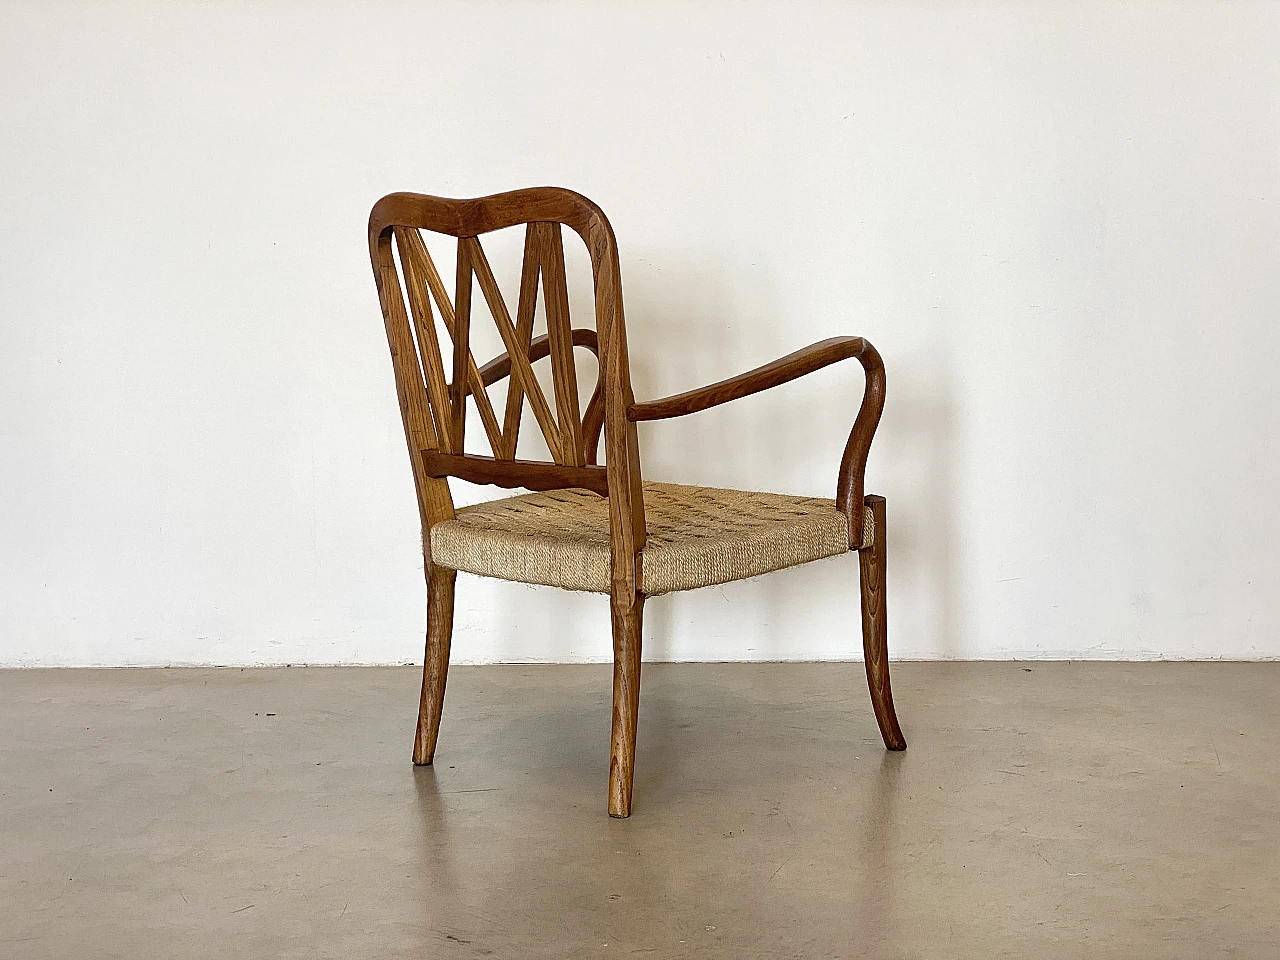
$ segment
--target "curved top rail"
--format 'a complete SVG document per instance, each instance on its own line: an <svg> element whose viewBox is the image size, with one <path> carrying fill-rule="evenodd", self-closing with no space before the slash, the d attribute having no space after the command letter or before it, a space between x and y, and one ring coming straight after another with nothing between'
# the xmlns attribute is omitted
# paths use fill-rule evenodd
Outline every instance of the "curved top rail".
<svg viewBox="0 0 1280 960"><path fill-rule="evenodd" d="M581 194L560 187L534 187L471 199L453 199L405 192L389 194L376 203L370 214L369 229L371 241L393 226L415 227L459 238L476 236L508 227L535 221L555 221L571 227L591 247L589 237L593 228L608 227L608 220L598 206Z"/></svg>

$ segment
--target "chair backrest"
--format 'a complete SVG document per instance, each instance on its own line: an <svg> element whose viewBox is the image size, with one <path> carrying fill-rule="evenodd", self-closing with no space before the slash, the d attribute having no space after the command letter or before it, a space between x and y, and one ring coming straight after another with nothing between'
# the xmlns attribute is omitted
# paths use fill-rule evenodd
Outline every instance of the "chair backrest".
<svg viewBox="0 0 1280 960"><path fill-rule="evenodd" d="M388 194L375 205L368 220L370 254L393 361L397 392L412 462L425 536L433 524L454 515L446 477L540 490L579 486L610 497L614 552L637 554L645 538L636 426L627 419L631 390L616 240L606 217L591 200L565 189L542 186L465 201L404 193ZM596 329L571 326L561 224L570 227L584 241L592 262ZM479 239L483 234L526 224L519 298L513 322ZM506 359L478 368L471 350L473 280L479 287L506 350ZM452 301L421 236L423 230L457 238L456 285ZM554 462L515 459L522 409L528 402ZM584 413L581 408L573 352L574 345L597 351L600 371L596 389ZM474 400L493 456L468 455L463 448L468 396ZM551 359L553 394L549 400L532 370L532 362L547 355ZM501 424L486 389L504 375L510 377ZM433 302L452 344L451 372L446 376ZM531 335L541 283L547 334L535 341ZM605 433L606 465L595 464L601 427Z"/></svg>

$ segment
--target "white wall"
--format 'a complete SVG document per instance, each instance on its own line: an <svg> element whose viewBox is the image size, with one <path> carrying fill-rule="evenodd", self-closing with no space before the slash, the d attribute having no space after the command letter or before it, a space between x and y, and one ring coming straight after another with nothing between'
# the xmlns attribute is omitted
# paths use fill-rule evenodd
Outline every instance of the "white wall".
<svg viewBox="0 0 1280 960"><path fill-rule="evenodd" d="M1274 657L1280 655L1280 379L1280 4L1235 2L821 3L22 3L4 0L0 23L0 664L403 662L420 656L423 596L412 485L364 237L366 212L381 193L405 189L463 197L545 182L576 187L606 208L620 241L637 397L657 396L731 374L828 334L866 334L887 358L891 400L871 459L869 488L890 498L892 649L903 657ZM856 364L690 420L641 429L649 477L832 495L839 453L861 390ZM656 600L647 606L646 655L658 659L856 658L856 561L850 556L754 581ZM610 651L605 600L463 577L454 655L461 661L605 659Z"/></svg>

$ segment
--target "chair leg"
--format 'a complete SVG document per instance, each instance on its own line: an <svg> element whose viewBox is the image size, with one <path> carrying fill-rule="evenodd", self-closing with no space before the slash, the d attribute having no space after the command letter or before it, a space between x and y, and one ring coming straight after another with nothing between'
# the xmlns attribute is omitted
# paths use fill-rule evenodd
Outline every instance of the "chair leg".
<svg viewBox="0 0 1280 960"><path fill-rule="evenodd" d="M625 818L630 817L638 716L641 662L641 630L644 595L637 593L630 596L611 596L611 612L614 652L614 670L611 751L609 779L608 812L611 817Z"/></svg>
<svg viewBox="0 0 1280 960"><path fill-rule="evenodd" d="M428 765L432 763L438 735L447 677L453 620L456 571L431 565L428 576L427 633L422 687L413 756L413 762L418 765Z"/></svg>
<svg viewBox="0 0 1280 960"><path fill-rule="evenodd" d="M906 742L899 725L892 700L887 643L886 570L886 501L882 496L868 495L864 504L871 509L874 520L874 537L872 543L861 548L859 555L864 659L874 712L886 747L891 750L904 750Z"/></svg>

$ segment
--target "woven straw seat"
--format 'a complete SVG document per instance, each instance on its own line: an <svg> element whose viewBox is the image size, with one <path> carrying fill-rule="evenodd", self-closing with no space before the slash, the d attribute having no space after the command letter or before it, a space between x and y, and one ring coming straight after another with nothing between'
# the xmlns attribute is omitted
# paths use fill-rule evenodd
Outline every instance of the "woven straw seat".
<svg viewBox="0 0 1280 960"><path fill-rule="evenodd" d="M644 482L644 501L648 537L642 552L641 575L643 593L656 595L734 581L849 551L848 521L832 500L664 483ZM610 589L610 541L608 500L586 490L566 489L500 499L458 510L456 519L437 523L431 530L431 560L439 566L491 577L576 590L608 593Z"/></svg>

